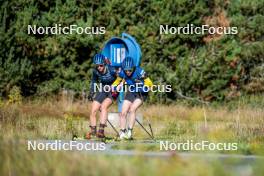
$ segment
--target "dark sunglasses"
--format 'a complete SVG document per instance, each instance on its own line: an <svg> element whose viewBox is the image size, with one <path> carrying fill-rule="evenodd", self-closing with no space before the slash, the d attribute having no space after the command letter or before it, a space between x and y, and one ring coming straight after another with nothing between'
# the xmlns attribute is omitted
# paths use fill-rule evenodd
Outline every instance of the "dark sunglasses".
<svg viewBox="0 0 264 176"><path fill-rule="evenodd" d="M133 70L125 70L125 72L129 72L127 73L133 72Z"/></svg>
<svg viewBox="0 0 264 176"><path fill-rule="evenodd" d="M99 65L96 65L96 68L103 67L105 66L102 64Z"/></svg>

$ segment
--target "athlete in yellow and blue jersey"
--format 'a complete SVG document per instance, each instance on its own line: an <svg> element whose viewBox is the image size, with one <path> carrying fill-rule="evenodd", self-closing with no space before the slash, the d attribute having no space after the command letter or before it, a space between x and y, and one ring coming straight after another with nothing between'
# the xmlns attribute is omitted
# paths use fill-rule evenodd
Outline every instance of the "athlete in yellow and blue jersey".
<svg viewBox="0 0 264 176"><path fill-rule="evenodd" d="M148 95L149 89L153 84L149 77L148 77L146 73L141 67L137 66L134 65L133 58L131 57L127 57L123 60L122 65L122 69L119 73L117 78L114 82L113 85L114 89L118 89L118 85L123 82L124 82L127 87L124 100L122 107L122 111L120 115L120 139L132 139L132 132L134 124L135 124L136 114L137 109L142 105L143 101L145 101ZM129 112L130 117L128 130L126 130L126 117L128 113Z"/></svg>

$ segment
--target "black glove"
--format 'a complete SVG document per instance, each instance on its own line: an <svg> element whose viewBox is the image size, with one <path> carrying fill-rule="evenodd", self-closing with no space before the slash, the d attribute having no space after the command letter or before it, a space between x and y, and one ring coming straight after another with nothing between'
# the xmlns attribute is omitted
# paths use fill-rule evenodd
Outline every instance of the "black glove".
<svg viewBox="0 0 264 176"><path fill-rule="evenodd" d="M91 101L93 101L94 93L92 92L90 92L88 96L88 100Z"/></svg>

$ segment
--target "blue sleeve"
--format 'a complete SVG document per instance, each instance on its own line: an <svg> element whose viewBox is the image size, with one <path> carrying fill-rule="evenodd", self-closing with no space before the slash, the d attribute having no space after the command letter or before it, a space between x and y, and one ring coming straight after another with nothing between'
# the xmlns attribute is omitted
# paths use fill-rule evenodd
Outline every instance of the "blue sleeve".
<svg viewBox="0 0 264 176"><path fill-rule="evenodd" d="M117 72L115 68L115 67L108 65L109 70L111 75L114 76L118 75L117 74Z"/></svg>
<svg viewBox="0 0 264 176"><path fill-rule="evenodd" d="M98 76L95 70L93 69L91 82L90 87L90 92L94 93L94 87L98 79Z"/></svg>
<svg viewBox="0 0 264 176"><path fill-rule="evenodd" d="M138 79L140 79L144 78L146 73L145 72L141 67L137 67L136 70L135 70L138 77Z"/></svg>
<svg viewBox="0 0 264 176"><path fill-rule="evenodd" d="M125 78L125 74L123 70L121 70L118 74L119 77L124 78Z"/></svg>

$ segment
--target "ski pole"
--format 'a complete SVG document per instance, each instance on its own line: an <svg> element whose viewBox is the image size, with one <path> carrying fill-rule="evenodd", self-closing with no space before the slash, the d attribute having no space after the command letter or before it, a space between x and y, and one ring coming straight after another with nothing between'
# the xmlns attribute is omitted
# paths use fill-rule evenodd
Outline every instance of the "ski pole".
<svg viewBox="0 0 264 176"><path fill-rule="evenodd" d="M117 136L119 136L119 134L115 127L113 125L109 120L108 118L107 121L115 132L116 132Z"/></svg>
<svg viewBox="0 0 264 176"><path fill-rule="evenodd" d="M119 134L115 127L113 125L109 120L107 116L107 121L110 125L117 135L118 137L119 135ZM101 112L101 109L99 109L99 112Z"/></svg>
<svg viewBox="0 0 264 176"><path fill-rule="evenodd" d="M149 118L147 118L148 125L152 136L154 139L154 136L151 124L149 120Z"/></svg>
<svg viewBox="0 0 264 176"><path fill-rule="evenodd" d="M135 119L136 121L148 135L153 139L155 138L146 130L146 129L139 121L137 118Z"/></svg>
<svg viewBox="0 0 264 176"><path fill-rule="evenodd" d="M150 123L148 123L150 130L151 134L154 140L154 136L152 128Z"/></svg>
<svg viewBox="0 0 264 176"><path fill-rule="evenodd" d="M147 119L148 121L148 126L149 126L152 138L154 139L154 137L151 125L149 121L149 119ZM144 128L142 124L141 125L137 119L136 120L140 125L141 126L145 129L145 130L149 135L149 131L148 133L145 128ZM141 92L139 92L140 96L143 102L143 97Z"/></svg>

